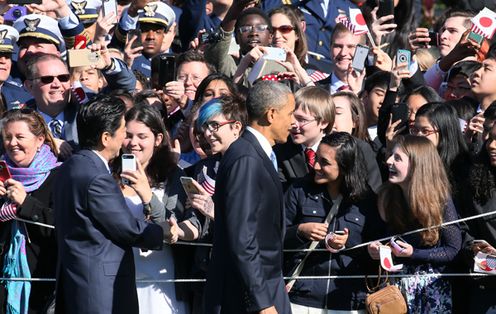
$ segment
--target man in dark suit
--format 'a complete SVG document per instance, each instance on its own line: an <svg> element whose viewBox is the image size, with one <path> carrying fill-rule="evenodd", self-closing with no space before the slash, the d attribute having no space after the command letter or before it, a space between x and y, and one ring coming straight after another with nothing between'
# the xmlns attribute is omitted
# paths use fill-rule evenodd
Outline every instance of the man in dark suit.
<svg viewBox="0 0 496 314"><path fill-rule="evenodd" d="M108 162L117 157L126 133L124 117L125 105L118 97L99 97L86 105L79 111L77 119L79 137L82 150L74 155L61 166L54 191L54 208L56 217L58 253L56 305L58 313L139 313L135 277L134 260L132 246L150 249L161 249L164 234L162 227L135 218L127 206L122 193L109 168ZM162 224L168 238L172 236L167 224Z"/></svg>
<svg viewBox="0 0 496 314"><path fill-rule="evenodd" d="M247 98L249 125L241 137L231 145L223 157L217 176L215 198L215 231L212 257L207 279L205 300L206 304L206 313L277 313L282 314L291 313L290 305L282 275L282 253L284 233L284 212L282 188L277 173L277 162L272 147L275 143L282 143L286 141L293 121L294 98L289 88L277 82L263 81L254 85Z"/></svg>

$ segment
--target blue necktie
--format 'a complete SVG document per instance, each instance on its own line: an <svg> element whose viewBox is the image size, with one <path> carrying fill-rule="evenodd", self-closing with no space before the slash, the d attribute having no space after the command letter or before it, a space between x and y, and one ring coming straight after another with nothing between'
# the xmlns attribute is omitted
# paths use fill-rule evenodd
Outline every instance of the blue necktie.
<svg viewBox="0 0 496 314"><path fill-rule="evenodd" d="M55 119L51 120L48 125L51 130L53 136L60 139L62 136L62 124L59 120Z"/></svg>
<svg viewBox="0 0 496 314"><path fill-rule="evenodd" d="M270 159L277 173L278 169L278 168L276 156L274 152L275 151L272 151L270 157Z"/></svg>

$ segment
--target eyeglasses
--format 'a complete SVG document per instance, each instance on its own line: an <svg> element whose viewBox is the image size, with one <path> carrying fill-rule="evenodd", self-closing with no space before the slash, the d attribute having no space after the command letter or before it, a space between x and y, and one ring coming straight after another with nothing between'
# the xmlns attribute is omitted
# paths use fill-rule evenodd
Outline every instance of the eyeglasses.
<svg viewBox="0 0 496 314"><path fill-rule="evenodd" d="M303 127L311 123L312 122L317 121L317 119L314 119L310 120L298 117L295 117L296 124L300 127Z"/></svg>
<svg viewBox="0 0 496 314"><path fill-rule="evenodd" d="M422 130L415 127L411 127L413 128L410 128L409 132L411 135L422 136L428 136L440 132L437 130L425 130L427 129Z"/></svg>
<svg viewBox="0 0 496 314"><path fill-rule="evenodd" d="M227 120L229 121L220 122L212 121L204 123L201 128L204 133L207 129L211 132L216 132L220 129L219 128L225 125L234 123L237 121L235 120Z"/></svg>
<svg viewBox="0 0 496 314"><path fill-rule="evenodd" d="M42 84L51 84L54 80L56 77L61 83L65 83L70 81L70 74L59 74L61 75L53 76L42 76L29 79L31 80L35 80L39 79Z"/></svg>
<svg viewBox="0 0 496 314"><path fill-rule="evenodd" d="M272 27L272 33L276 33L276 31L278 31L283 34L285 34L289 33L294 30L294 27L291 25L283 25L279 27Z"/></svg>
<svg viewBox="0 0 496 314"><path fill-rule="evenodd" d="M255 31L256 32L262 32L267 30L268 29L268 25L264 24L259 24L257 25L249 25L241 26L238 28L240 33L247 33Z"/></svg>

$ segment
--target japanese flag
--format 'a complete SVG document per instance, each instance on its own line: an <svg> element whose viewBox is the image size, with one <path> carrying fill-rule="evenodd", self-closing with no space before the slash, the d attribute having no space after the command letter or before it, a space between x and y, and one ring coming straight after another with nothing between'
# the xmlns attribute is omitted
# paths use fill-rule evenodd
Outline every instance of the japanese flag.
<svg viewBox="0 0 496 314"><path fill-rule="evenodd" d="M473 25L471 30L476 33L485 37L488 39L492 38L496 31L496 13L487 8L482 9L475 17L471 19Z"/></svg>
<svg viewBox="0 0 496 314"><path fill-rule="evenodd" d="M360 9L358 8L349 8L349 18L354 27L354 34L357 35L368 33L368 28L366 22L362 13Z"/></svg>

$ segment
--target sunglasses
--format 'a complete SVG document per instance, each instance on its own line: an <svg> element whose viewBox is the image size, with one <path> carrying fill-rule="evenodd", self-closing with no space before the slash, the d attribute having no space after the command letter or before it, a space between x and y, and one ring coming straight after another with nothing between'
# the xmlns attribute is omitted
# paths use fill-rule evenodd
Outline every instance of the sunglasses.
<svg viewBox="0 0 496 314"><path fill-rule="evenodd" d="M276 33L274 32L278 31L283 34L285 34L289 33L294 30L294 27L290 25L283 25L279 27L272 27L272 33Z"/></svg>
<svg viewBox="0 0 496 314"><path fill-rule="evenodd" d="M42 84L49 84L53 82L56 77L61 83L65 83L70 81L70 74L60 74L62 75L52 76L42 76L29 79L31 80L35 80L39 79Z"/></svg>
<svg viewBox="0 0 496 314"><path fill-rule="evenodd" d="M242 33L247 33L255 31L256 32L262 32L268 29L268 25L264 24L259 24L257 25L250 25L240 26L239 28L239 32Z"/></svg>

